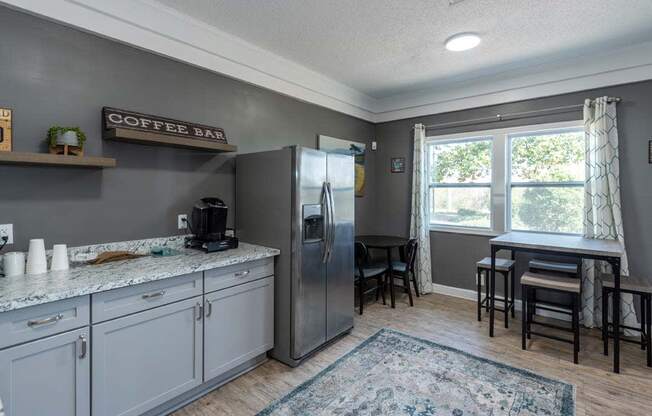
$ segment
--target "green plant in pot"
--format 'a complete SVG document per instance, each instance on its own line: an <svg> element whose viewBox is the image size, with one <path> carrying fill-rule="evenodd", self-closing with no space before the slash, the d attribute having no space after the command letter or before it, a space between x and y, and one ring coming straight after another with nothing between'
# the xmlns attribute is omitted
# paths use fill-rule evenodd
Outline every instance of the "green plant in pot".
<svg viewBox="0 0 652 416"><path fill-rule="evenodd" d="M48 134L47 138L50 150L50 153L63 154L72 154L80 156L83 154L83 149L86 138L85 133L78 127L67 127L53 126L48 130Z"/></svg>

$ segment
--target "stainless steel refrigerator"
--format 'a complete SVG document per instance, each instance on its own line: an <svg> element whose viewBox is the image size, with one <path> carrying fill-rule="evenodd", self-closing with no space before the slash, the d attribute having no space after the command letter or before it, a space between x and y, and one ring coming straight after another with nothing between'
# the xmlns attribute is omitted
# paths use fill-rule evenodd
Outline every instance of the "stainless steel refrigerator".
<svg viewBox="0 0 652 416"><path fill-rule="evenodd" d="M329 153L293 145L282 150L238 155L236 159L236 199L235 216L237 237L242 241L277 248L281 251L275 265L275 345L271 356L294 367L319 348L353 328L354 294L354 163L353 156Z"/></svg>

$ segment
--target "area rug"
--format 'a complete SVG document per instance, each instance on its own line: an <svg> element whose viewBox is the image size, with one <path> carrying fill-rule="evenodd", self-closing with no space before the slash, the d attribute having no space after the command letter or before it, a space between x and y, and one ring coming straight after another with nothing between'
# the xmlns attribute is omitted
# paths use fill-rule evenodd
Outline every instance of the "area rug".
<svg viewBox="0 0 652 416"><path fill-rule="evenodd" d="M382 329L317 375L259 413L259 416L276 415L339 415L343 416L390 415L426 416L519 415L571 416L575 414L574 389L572 385L479 357L445 346L388 329Z"/></svg>

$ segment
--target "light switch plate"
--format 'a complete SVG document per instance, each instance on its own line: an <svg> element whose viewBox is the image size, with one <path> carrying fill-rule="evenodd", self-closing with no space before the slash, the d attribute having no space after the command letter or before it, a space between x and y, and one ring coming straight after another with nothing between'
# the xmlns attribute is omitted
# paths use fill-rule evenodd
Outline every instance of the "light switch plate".
<svg viewBox="0 0 652 416"><path fill-rule="evenodd" d="M178 217L178 229L186 229L188 228L187 219L187 214L179 214Z"/></svg>
<svg viewBox="0 0 652 416"><path fill-rule="evenodd" d="M13 224L4 224L0 225L0 237L7 236L8 238L7 244L12 244L14 243L13 232Z"/></svg>

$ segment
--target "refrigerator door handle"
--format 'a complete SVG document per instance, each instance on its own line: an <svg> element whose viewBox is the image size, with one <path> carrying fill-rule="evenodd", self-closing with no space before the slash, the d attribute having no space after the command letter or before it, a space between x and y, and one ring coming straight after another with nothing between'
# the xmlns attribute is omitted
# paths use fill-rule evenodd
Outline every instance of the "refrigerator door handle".
<svg viewBox="0 0 652 416"><path fill-rule="evenodd" d="M332 188L330 182L328 182L327 187L329 200L330 216L329 222L330 230L329 235L330 239L329 244L327 261L329 261L333 250L333 246L335 241L335 220L334 222L335 214L335 209L334 200L332 192Z"/></svg>
<svg viewBox="0 0 652 416"><path fill-rule="evenodd" d="M330 201L327 182L324 181L322 191L322 206L324 211L323 244L323 248L322 263L327 263L329 255L330 227L331 220Z"/></svg>

